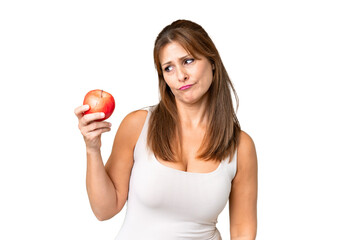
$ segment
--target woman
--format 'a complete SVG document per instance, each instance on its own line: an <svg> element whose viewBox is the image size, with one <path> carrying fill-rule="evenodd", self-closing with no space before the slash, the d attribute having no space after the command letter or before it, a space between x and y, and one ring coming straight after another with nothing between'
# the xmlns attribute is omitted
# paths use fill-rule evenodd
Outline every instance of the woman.
<svg viewBox="0 0 360 240"><path fill-rule="evenodd" d="M229 199L230 231L231 239L252 240L256 238L257 222L257 160L255 146L250 136L241 130L233 107L230 88L238 101L236 93L224 67L215 45L201 26L193 22L185 20L178 20L167 26L160 32L155 42L154 59L158 74L160 94L161 98L159 104L132 112L123 119L116 134L111 154L104 167L100 150L102 132L110 131L111 123L94 121L103 117L99 112L82 116L89 106L84 105L74 109L79 121L79 128L84 137L87 153L87 173L86 180L88 195L93 212L99 220L106 220L120 212L127 200L127 210L125 220L116 239L132 240L149 239L159 240L184 239L218 240L222 238L216 227L217 219Z"/></svg>

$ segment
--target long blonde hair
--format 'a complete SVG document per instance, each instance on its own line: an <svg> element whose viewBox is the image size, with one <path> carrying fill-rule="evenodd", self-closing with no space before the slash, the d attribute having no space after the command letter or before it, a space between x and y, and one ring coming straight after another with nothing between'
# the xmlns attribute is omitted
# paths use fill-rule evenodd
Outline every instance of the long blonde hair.
<svg viewBox="0 0 360 240"><path fill-rule="evenodd" d="M178 122L178 114L174 96L164 79L159 57L160 50L167 44L175 41L180 44L195 57L199 54L206 57L216 67L213 71L213 82L209 89L209 98L207 111L209 122L202 144L199 150L198 158L206 160L214 160L221 161L230 155L232 159L238 144L241 128L234 109L230 90L232 89L236 100L237 110L239 102L238 97L217 50L213 42L206 32L200 25L188 20L177 20L164 28L159 34L156 39L154 49L154 62L158 74L160 97L160 101L155 107L149 121L148 137L147 140L149 146L155 155L166 161L176 161L175 152L181 156L181 133L175 123Z"/></svg>

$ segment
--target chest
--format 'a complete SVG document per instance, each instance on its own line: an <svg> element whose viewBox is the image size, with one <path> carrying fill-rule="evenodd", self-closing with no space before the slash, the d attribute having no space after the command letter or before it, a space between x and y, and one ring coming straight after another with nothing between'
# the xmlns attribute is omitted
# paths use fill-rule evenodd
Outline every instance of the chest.
<svg viewBox="0 0 360 240"><path fill-rule="evenodd" d="M203 139L204 135L204 131L184 131L182 139L183 144L182 147L182 156L181 161L175 162L177 163L166 161L158 157L155 158L162 164L168 167L176 169L182 171L186 172L201 173L209 173L215 171L218 167L220 163L219 161L211 160L207 161L197 158L198 152L201 146Z"/></svg>
<svg viewBox="0 0 360 240"><path fill-rule="evenodd" d="M215 221L220 212L224 209L230 193L231 187L231 180L228 175L227 167L223 162L214 172L208 173L198 173L181 171L168 167L164 166L155 159L155 156L150 153L142 158L136 158L130 180L129 201L131 205L135 200L138 204L137 209L141 209L142 213L146 209L151 209L151 216L166 213L167 220L172 217L202 222Z"/></svg>

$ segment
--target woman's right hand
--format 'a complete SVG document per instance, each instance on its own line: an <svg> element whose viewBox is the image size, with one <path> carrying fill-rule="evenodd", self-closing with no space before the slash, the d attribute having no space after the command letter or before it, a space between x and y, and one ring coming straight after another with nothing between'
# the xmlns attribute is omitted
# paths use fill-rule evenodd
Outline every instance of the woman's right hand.
<svg viewBox="0 0 360 240"><path fill-rule="evenodd" d="M89 109L89 105L83 105L76 108L74 112L77 117L79 122L78 126L83 137L86 145L87 150L93 150L98 151L101 147L101 135L103 132L107 132L111 130L111 123L103 121L99 122L95 121L104 117L103 113L97 112L99 113L92 113L84 115L84 112Z"/></svg>

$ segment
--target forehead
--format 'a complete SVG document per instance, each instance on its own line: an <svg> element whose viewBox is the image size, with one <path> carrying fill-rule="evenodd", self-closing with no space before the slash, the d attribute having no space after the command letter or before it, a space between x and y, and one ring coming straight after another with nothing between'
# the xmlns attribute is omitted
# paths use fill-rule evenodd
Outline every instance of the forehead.
<svg viewBox="0 0 360 240"><path fill-rule="evenodd" d="M159 52L159 57L160 63L169 62L167 61L172 61L179 58L191 53L187 50L180 44L177 42L171 42L162 47L161 50Z"/></svg>

